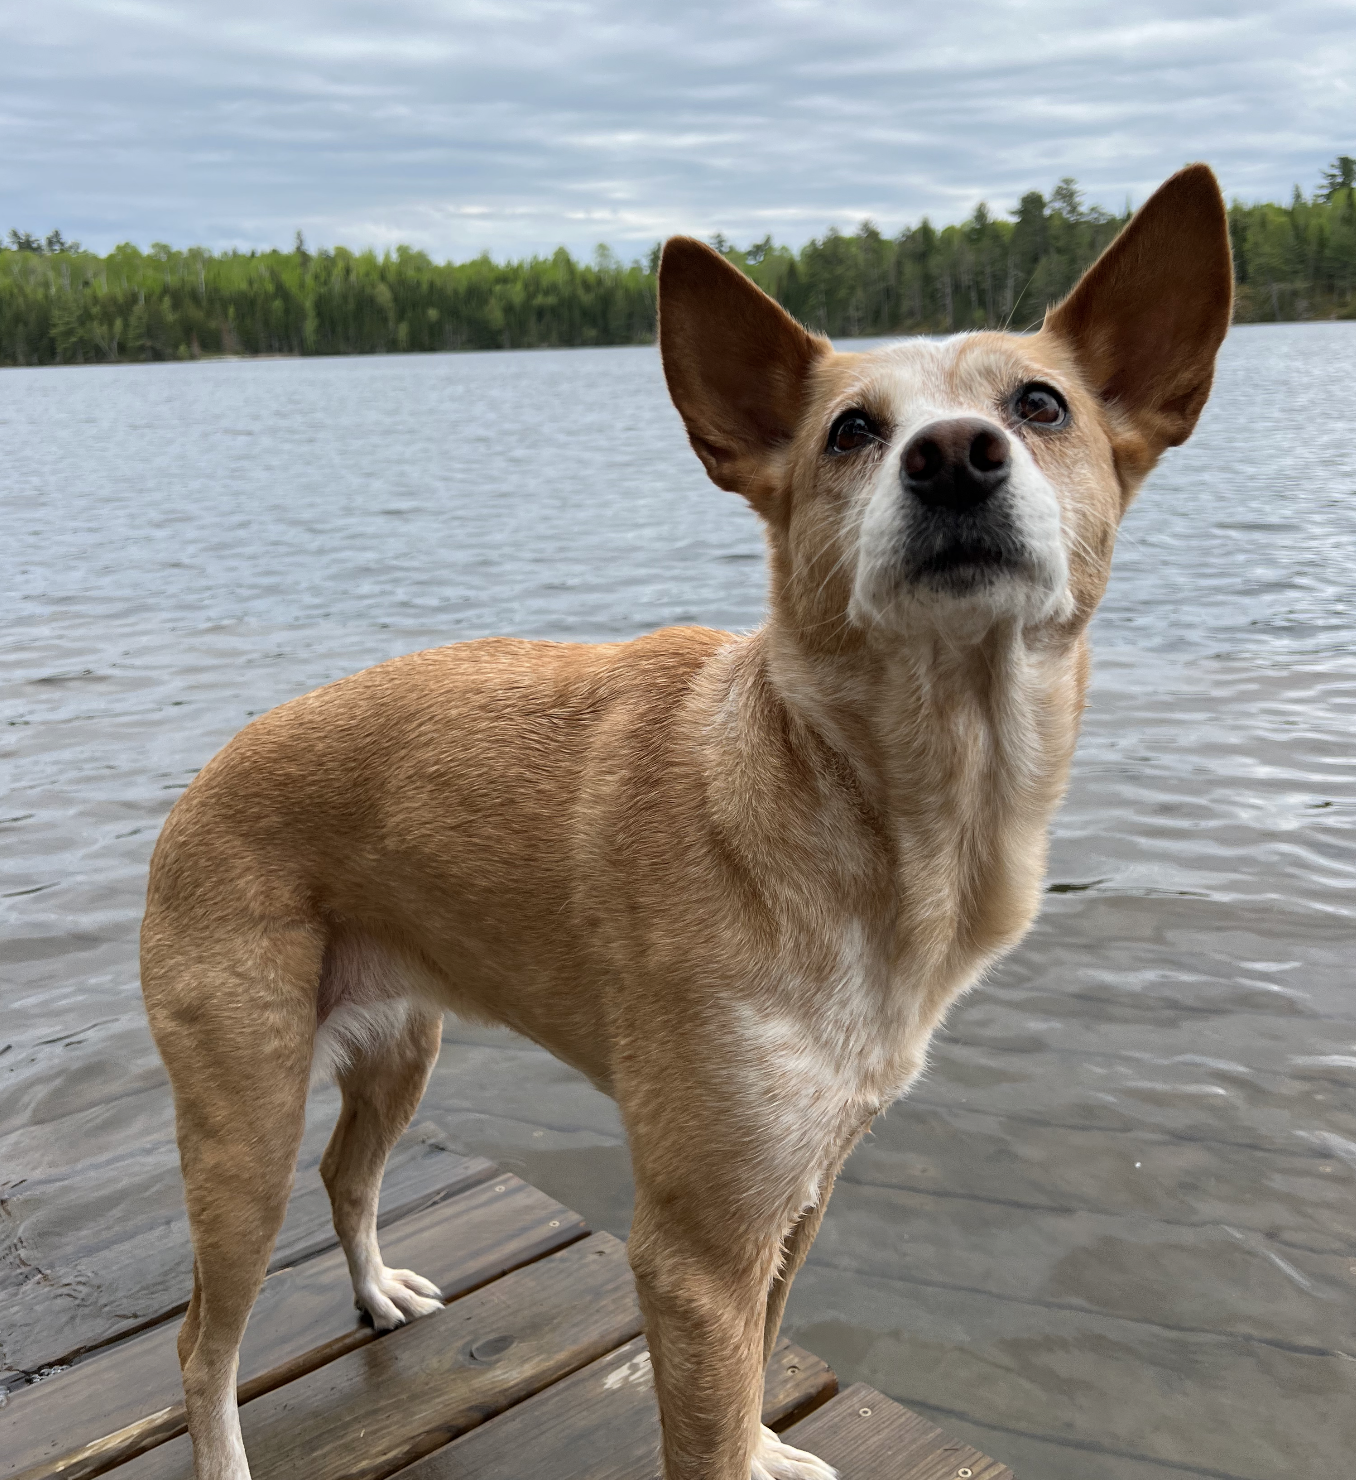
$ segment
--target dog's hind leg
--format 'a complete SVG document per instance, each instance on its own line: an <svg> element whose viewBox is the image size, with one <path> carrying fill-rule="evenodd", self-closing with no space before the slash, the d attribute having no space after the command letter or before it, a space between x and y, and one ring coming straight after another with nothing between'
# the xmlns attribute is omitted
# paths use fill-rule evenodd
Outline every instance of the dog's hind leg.
<svg viewBox="0 0 1356 1480"><path fill-rule="evenodd" d="M414 1115L439 1052L443 1019L438 1009L406 1001L377 1019L367 1037L354 1043L336 1077L342 1090L342 1109L321 1164L321 1174L331 1198L334 1225L347 1258L357 1304L368 1312L377 1330L388 1329L441 1308L441 1296L437 1286L412 1271L386 1268L378 1246L376 1222L381 1180L388 1154Z"/></svg>
<svg viewBox="0 0 1356 1480"><path fill-rule="evenodd" d="M185 946L199 921L167 925L165 912L151 902L144 937L143 988L155 1037L170 1074L194 1261L193 1293L177 1343L197 1480L250 1480L234 1393L240 1341L286 1212L303 1128L315 1018L315 983L319 976L320 944L305 927L208 943L200 938Z"/></svg>

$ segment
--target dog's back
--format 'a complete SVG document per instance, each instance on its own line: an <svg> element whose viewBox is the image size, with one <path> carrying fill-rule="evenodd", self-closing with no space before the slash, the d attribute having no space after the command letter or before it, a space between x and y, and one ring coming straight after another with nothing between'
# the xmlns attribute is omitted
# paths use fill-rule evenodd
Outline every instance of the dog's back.
<svg viewBox="0 0 1356 1480"><path fill-rule="evenodd" d="M608 954L600 929L619 872L635 888L653 826L627 828L627 818L691 811L690 747L685 744L696 680L713 654L735 642L727 633L679 627L621 644L585 645L488 639L403 656L298 698L255 720L202 770L177 804L154 851L148 891L143 990L153 1026L172 1010L178 976L157 971L161 948L211 915L214 929L241 943L283 933L319 952L318 974L303 983L322 1025L336 1009L418 995L472 1016L493 1018L550 1041L555 1052L606 1083L605 1018L592 991L587 1012L561 1013L586 978L605 988Z"/></svg>

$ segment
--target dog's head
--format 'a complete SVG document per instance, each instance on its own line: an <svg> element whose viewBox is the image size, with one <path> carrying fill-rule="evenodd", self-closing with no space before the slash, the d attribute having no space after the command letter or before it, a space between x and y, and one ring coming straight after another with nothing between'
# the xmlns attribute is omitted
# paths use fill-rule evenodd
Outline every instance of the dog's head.
<svg viewBox="0 0 1356 1480"><path fill-rule="evenodd" d="M1014 622L1032 639L1075 635L1089 619L1106 584L1118 521L1159 454L1189 437L1209 393L1215 356L1231 319L1232 273L1224 204L1210 169L1194 164L1165 182L1035 334L972 333L941 340L907 339L865 354L839 354L803 328L711 248L686 237L667 242L660 267L660 345L669 388L697 454L718 486L743 494L767 522L772 552L774 609L813 647L892 643L920 629L942 631L953 643Z"/></svg>

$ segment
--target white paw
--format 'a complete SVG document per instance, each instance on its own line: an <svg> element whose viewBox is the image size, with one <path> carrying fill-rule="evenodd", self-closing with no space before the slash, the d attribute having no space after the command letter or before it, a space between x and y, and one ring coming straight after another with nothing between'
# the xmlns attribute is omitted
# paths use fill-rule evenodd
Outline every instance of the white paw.
<svg viewBox="0 0 1356 1480"><path fill-rule="evenodd" d="M837 1471L815 1456L784 1444L770 1428L761 1427L759 1443L752 1460L751 1480L837 1480Z"/></svg>
<svg viewBox="0 0 1356 1480"><path fill-rule="evenodd" d="M363 1281L355 1291L355 1304L367 1311L377 1331L390 1330L418 1317L430 1314L442 1308L441 1293L436 1285L411 1270L393 1270L383 1266L376 1278Z"/></svg>

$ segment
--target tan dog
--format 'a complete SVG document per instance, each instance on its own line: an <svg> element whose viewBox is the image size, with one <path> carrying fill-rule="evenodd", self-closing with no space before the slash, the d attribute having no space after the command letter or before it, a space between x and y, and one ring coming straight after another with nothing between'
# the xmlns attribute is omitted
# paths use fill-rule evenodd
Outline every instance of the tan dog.
<svg viewBox="0 0 1356 1480"><path fill-rule="evenodd" d="M833 1472L759 1428L761 1379L793 1276L806 1256L842 1160L876 1114L910 1086L946 1008L1025 932L1038 908L1049 820L1065 788L1088 676L1085 628L1106 584L1118 520L1160 453L1192 432L1230 319L1232 277L1224 207L1211 171L1197 164L1171 178L1034 336L982 333L839 356L699 242L670 240L660 268L661 345L669 389L711 479L746 496L765 521L771 564L770 618L749 636L686 627L599 647L490 639L409 655L292 701L251 724L204 769L171 813L154 855L143 937L143 987L154 1034L171 1076L195 1257L195 1289L178 1345L199 1480L248 1480L233 1391L238 1345L285 1212L312 1076L337 1073L344 1107L321 1167L358 1299L383 1329L436 1308L438 1291L415 1274L383 1266L374 1221L385 1157L414 1112L438 1051L443 1010L511 1025L573 1065L619 1102L633 1150L637 1200L630 1250L653 1355L668 1480L816 1480Z"/></svg>

